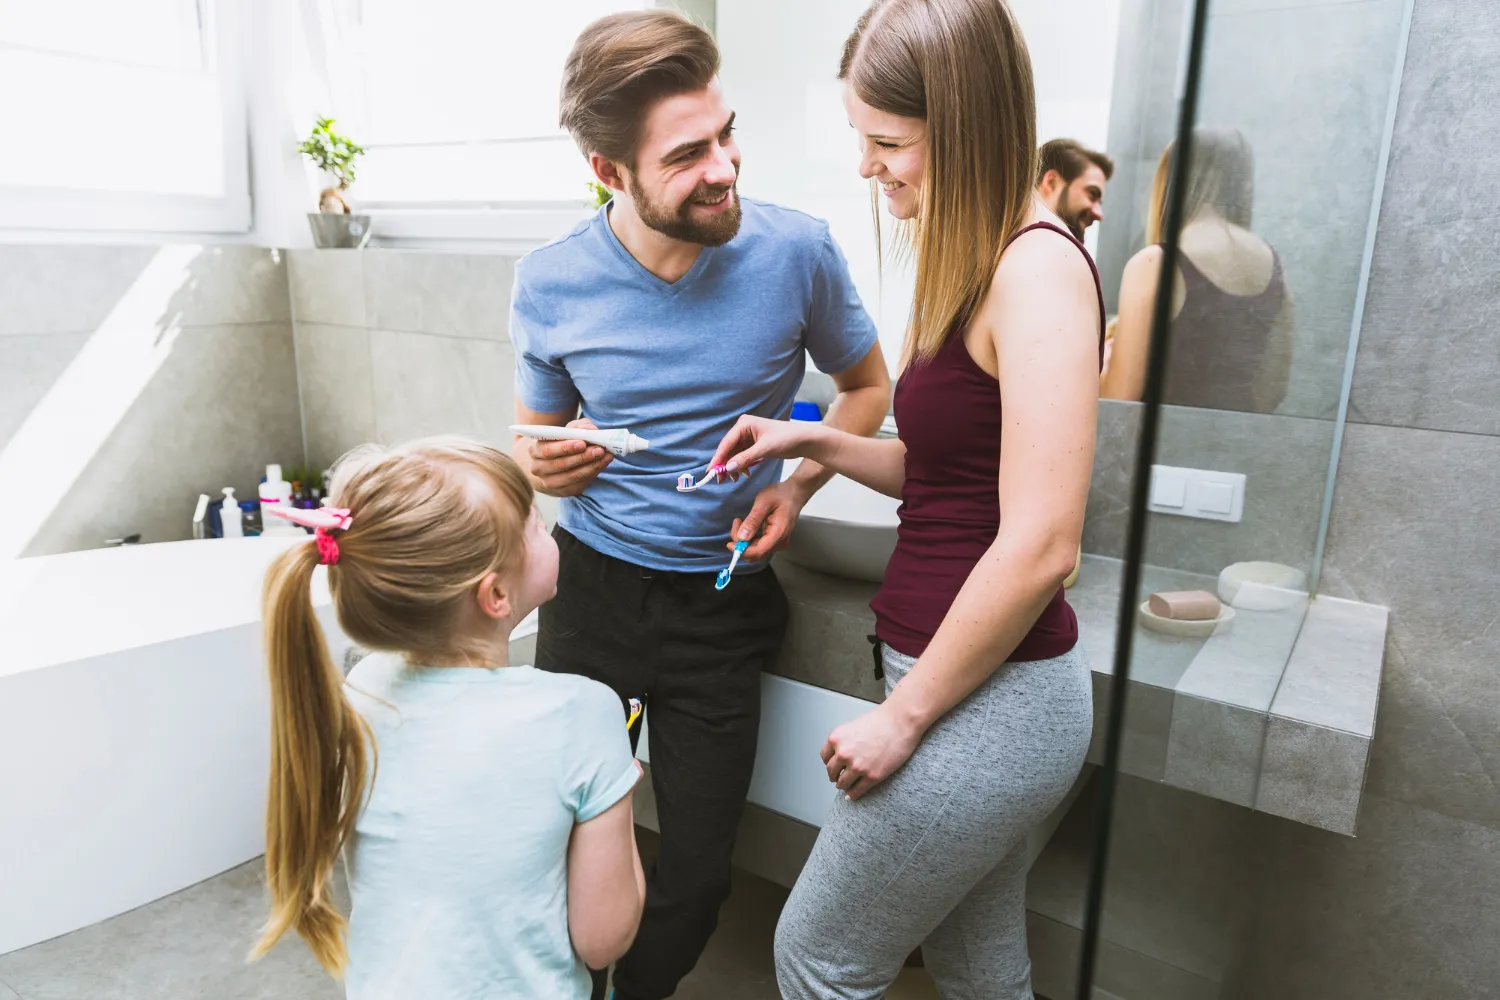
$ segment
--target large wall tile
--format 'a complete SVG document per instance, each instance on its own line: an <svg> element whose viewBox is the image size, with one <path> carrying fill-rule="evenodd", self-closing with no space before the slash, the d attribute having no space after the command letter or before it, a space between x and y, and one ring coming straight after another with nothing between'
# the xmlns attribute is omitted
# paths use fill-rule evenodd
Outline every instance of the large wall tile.
<svg viewBox="0 0 1500 1000"><path fill-rule="evenodd" d="M1494 222L1495 199L1474 194L1500 189L1500 118L1495 114L1494 97L1500 90L1500 60L1495 57L1495 38L1500 37L1500 7L1489 0L1420 0L1415 4L1380 225L1403 226L1446 223L1461 219Z"/></svg>
<svg viewBox="0 0 1500 1000"><path fill-rule="evenodd" d="M1215 983L1231 965L1253 912L1257 873L1256 846L1260 819L1245 809L1135 777L1122 776L1117 784L1101 935L1106 942ZM1026 904L1032 912L1074 927L1082 927L1090 862L1098 844L1097 777L1085 789L1031 869Z"/></svg>
<svg viewBox="0 0 1500 1000"><path fill-rule="evenodd" d="M291 316L285 256L282 251L250 246L201 246L187 263L185 280L166 303L159 325L163 327L271 322L290 322Z"/></svg>
<svg viewBox="0 0 1500 1000"><path fill-rule="evenodd" d="M1313 557L1331 447L1332 425L1324 421L1173 406L1163 410L1155 463L1244 474L1248 477L1243 521L1234 524L1158 514L1150 515L1146 558L1150 564L1215 575L1227 565L1244 560L1271 560L1307 569ZM1099 555L1122 556L1126 537L1142 406L1103 400L1100 409L1098 442L1084 535L1084 550Z"/></svg>
<svg viewBox="0 0 1500 1000"><path fill-rule="evenodd" d="M88 333L73 334L19 335L0 338L0 451L88 340Z"/></svg>
<svg viewBox="0 0 1500 1000"><path fill-rule="evenodd" d="M1213 575L1231 563L1247 560L1270 560L1307 569L1311 563L1325 490L1333 429L1328 421L1173 407L1164 411L1155 462L1159 464L1247 474L1244 518L1238 525L1165 515L1152 515L1148 538L1148 562Z"/></svg>
<svg viewBox="0 0 1500 1000"><path fill-rule="evenodd" d="M1410 1000L1417 997L1478 998L1494 996L1500 977L1500 907L1499 831L1366 794L1362 803L1358 837L1354 839L1285 821L1266 818L1259 845L1265 860L1262 907L1255 935L1224 992L1224 1000L1332 1000Z"/></svg>
<svg viewBox="0 0 1500 1000"><path fill-rule="evenodd" d="M377 440L370 341L370 334L362 329L298 321L296 325L297 360L308 462L325 469L350 448Z"/></svg>
<svg viewBox="0 0 1500 1000"><path fill-rule="evenodd" d="M1391 608L1387 658L1368 781L1369 790L1385 797L1500 828L1500 685L1494 681L1500 659L1500 628L1495 625L1500 596L1500 506L1492 501L1500 491L1500 438L1350 424L1343 445L1324 574L1327 590Z"/></svg>
<svg viewBox="0 0 1500 1000"><path fill-rule="evenodd" d="M506 341L510 295L514 272L514 258L494 255L429 253L387 250L364 251L363 260L367 320L371 328Z"/></svg>
<svg viewBox="0 0 1500 1000"><path fill-rule="evenodd" d="M364 256L372 251L358 251L343 249L296 249L288 252L288 268L292 310L297 323L316 323L363 327L367 324L363 267Z"/></svg>
<svg viewBox="0 0 1500 1000"><path fill-rule="evenodd" d="M106 318L158 252L155 247L46 245L38 246L0 246L0 335L92 331Z"/></svg>
<svg viewBox="0 0 1500 1000"><path fill-rule="evenodd" d="M1144 408L1138 404L1102 399L1098 410L1095 453L1082 542L1086 553L1123 559L1127 535L1131 498L1140 439L1140 426Z"/></svg>
<svg viewBox="0 0 1500 1000"><path fill-rule="evenodd" d="M380 330L371 333L371 354L376 432L383 443L396 444L417 437L441 434L460 434L508 448L511 438L508 428L513 421L513 359L509 343Z"/></svg>
<svg viewBox="0 0 1500 1000"><path fill-rule="evenodd" d="M1362 328L1349 419L1361 422L1500 435L1500 338L1496 331L1495 315L1500 285L1500 215L1483 218L1462 218L1448 222L1407 226L1383 222L1376 250L1367 316ZM1500 160L1500 144L1497 140L1492 158Z"/></svg>
<svg viewBox="0 0 1500 1000"><path fill-rule="evenodd" d="M23 554L40 555L97 547L106 539L140 531L146 543L190 538L192 509L200 492L216 496L222 486L235 486L238 497L251 498L265 463L277 461L295 466L304 459L292 331L288 323L250 325L185 328L178 336L165 360L94 456L85 456L77 479Z"/></svg>

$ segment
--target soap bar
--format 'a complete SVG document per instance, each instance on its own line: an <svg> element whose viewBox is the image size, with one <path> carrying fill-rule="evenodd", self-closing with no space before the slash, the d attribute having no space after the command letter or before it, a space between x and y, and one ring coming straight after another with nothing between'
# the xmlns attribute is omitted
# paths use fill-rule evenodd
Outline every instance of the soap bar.
<svg viewBox="0 0 1500 1000"><path fill-rule="evenodd" d="M1188 621L1201 621L1218 619L1220 612L1220 600L1214 595L1206 591L1189 591L1185 592L1167 592L1152 594L1148 599L1148 608L1151 613L1163 618Z"/></svg>

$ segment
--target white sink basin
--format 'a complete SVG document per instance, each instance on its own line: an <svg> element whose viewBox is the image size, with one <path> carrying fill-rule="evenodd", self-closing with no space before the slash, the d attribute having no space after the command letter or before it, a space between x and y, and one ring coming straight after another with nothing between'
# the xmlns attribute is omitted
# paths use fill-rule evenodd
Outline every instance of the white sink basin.
<svg viewBox="0 0 1500 1000"><path fill-rule="evenodd" d="M841 476L836 476L809 501L802 513L789 544L782 557L809 569L835 576L872 582L882 582L886 566L896 544L899 502ZM785 463L783 478L789 477L799 463L795 460Z"/></svg>

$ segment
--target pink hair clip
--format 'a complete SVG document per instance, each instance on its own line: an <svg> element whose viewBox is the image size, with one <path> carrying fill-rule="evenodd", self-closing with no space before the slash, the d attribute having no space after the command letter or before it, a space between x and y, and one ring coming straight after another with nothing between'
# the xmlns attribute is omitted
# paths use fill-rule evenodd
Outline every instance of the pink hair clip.
<svg viewBox="0 0 1500 1000"><path fill-rule="evenodd" d="M335 565L339 558L339 547L336 539L330 532L337 530L347 530L353 522L349 509L328 507L309 509L286 507L277 503L269 508L273 514L300 526L314 529L316 544L322 565Z"/></svg>

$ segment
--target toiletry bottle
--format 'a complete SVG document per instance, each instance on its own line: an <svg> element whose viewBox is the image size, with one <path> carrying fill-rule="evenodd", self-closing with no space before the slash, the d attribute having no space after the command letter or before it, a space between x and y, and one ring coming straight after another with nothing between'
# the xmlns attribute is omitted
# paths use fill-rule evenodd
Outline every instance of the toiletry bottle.
<svg viewBox="0 0 1500 1000"><path fill-rule="evenodd" d="M245 530L245 538L252 538L261 533L261 506L260 501L240 501L240 525Z"/></svg>
<svg viewBox="0 0 1500 1000"><path fill-rule="evenodd" d="M241 501L239 505L242 512L242 527L245 537L251 537L258 536L262 530L259 505L257 501Z"/></svg>
<svg viewBox="0 0 1500 1000"><path fill-rule="evenodd" d="M243 538L242 512L234 496L234 487L226 487L222 490L224 497L221 507L220 519L224 538Z"/></svg>
<svg viewBox="0 0 1500 1000"><path fill-rule="evenodd" d="M270 511L278 505L289 505L291 493L291 484L282 479L281 465L273 463L267 466L266 479L260 486L260 502L261 508L262 536L287 536L301 533L300 529Z"/></svg>
<svg viewBox="0 0 1500 1000"><path fill-rule="evenodd" d="M192 520L192 539L206 539L208 535L208 508L210 504L210 497L206 494L201 494L198 499Z"/></svg>

